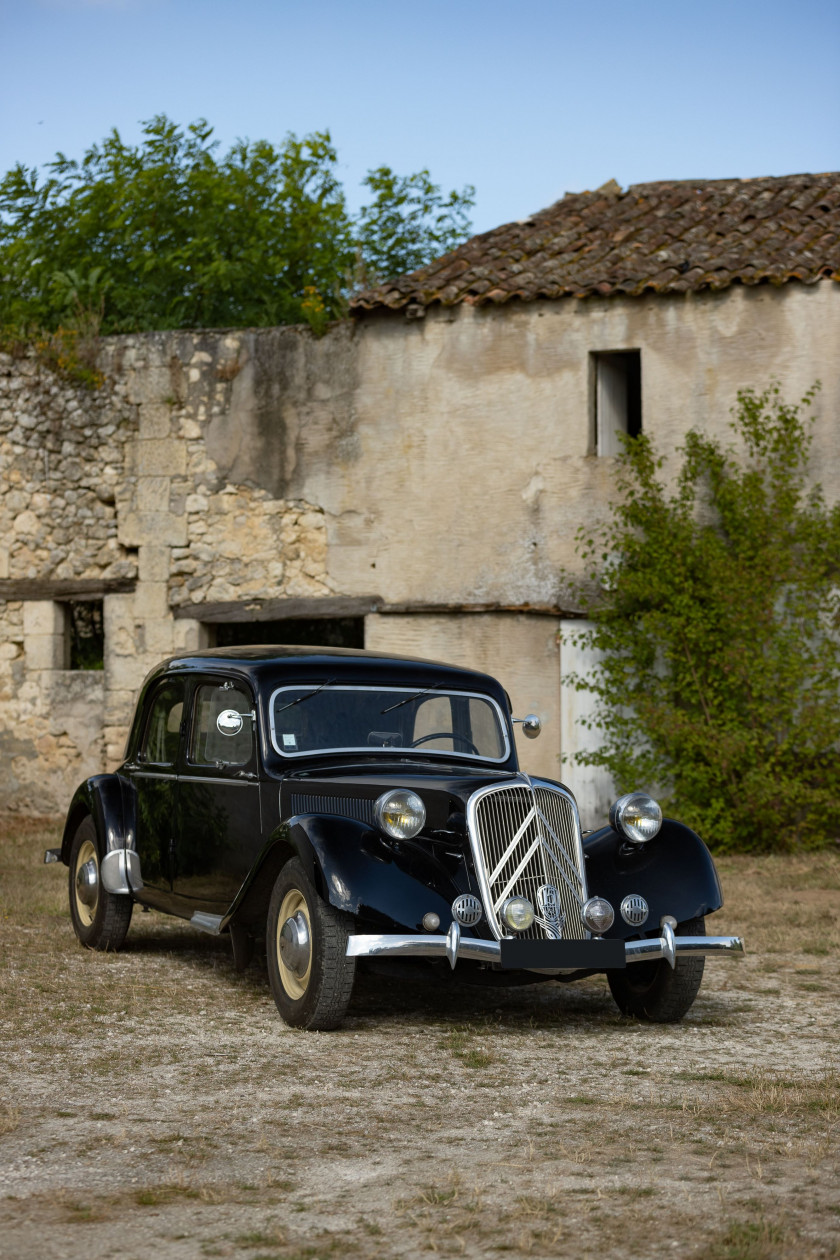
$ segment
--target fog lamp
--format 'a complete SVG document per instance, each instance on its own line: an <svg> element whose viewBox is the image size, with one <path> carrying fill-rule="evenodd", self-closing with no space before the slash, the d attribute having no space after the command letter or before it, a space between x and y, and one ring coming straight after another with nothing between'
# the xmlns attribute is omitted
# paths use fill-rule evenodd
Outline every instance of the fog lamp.
<svg viewBox="0 0 840 1260"><path fill-rule="evenodd" d="M382 794L375 803L374 812L377 823L384 832L395 839L411 839L420 832L426 820L426 811L423 801L416 793L405 789L396 789Z"/></svg>
<svg viewBox="0 0 840 1260"><path fill-rule="evenodd" d="M501 917L505 924L513 930L519 932L527 930L534 923L534 908L531 902L526 898L517 896L506 899L501 909Z"/></svg>
<svg viewBox="0 0 840 1260"><path fill-rule="evenodd" d="M584 905L581 912L583 921L589 930L598 935L608 930L614 922L614 909L606 899L599 897L592 897Z"/></svg>
<svg viewBox="0 0 840 1260"><path fill-rule="evenodd" d="M634 792L621 797L611 807L609 817L611 826L622 833L632 844L642 845L653 839L658 833L662 824L662 811L657 801L645 792Z"/></svg>
<svg viewBox="0 0 840 1260"><path fill-rule="evenodd" d="M432 932L437 930L440 925L440 916L434 912L427 912L422 919L422 924L425 930Z"/></svg>

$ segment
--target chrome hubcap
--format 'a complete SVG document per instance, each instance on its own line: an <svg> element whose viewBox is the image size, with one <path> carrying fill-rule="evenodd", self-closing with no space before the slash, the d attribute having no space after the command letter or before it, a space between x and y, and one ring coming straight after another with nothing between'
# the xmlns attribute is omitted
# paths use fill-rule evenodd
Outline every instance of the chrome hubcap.
<svg viewBox="0 0 840 1260"><path fill-rule="evenodd" d="M91 907L95 905L97 900L99 879L97 863L92 857L78 868L76 879L76 888L79 901L86 906Z"/></svg>
<svg viewBox="0 0 840 1260"><path fill-rule="evenodd" d="M302 911L298 910L295 914L285 920L279 935L278 947L284 965L299 979L303 979L310 965L311 947L308 923Z"/></svg>

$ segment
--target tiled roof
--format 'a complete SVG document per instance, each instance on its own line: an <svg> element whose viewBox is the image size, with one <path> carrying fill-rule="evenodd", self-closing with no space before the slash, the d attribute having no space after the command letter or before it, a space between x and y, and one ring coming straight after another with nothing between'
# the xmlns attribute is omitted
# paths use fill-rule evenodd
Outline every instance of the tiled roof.
<svg viewBox="0 0 840 1260"><path fill-rule="evenodd" d="M546 210L475 237L431 264L358 295L351 304L356 311L465 303L479 304L573 296L685 292L689 290L722 289L734 283L780 285L795 279L810 284L824 277L840 281L840 173L740 180L664 181L635 185L623 192L613 180L597 191L569 194Z"/></svg>

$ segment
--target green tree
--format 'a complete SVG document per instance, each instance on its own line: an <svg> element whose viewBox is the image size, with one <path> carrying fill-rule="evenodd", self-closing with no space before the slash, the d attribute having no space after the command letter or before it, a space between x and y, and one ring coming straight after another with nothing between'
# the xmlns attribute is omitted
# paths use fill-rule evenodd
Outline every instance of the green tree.
<svg viewBox="0 0 840 1260"><path fill-rule="evenodd" d="M337 155L328 132L315 132L301 139L289 134L279 149L264 141L239 141L221 156L210 126L202 119L183 130L162 114L144 124L141 143L127 145L116 130L76 162L59 153L44 178L19 164L0 181L0 324L45 329L99 325L106 333L169 328L269 325L307 320L319 329L345 311L348 291L359 268L372 278L387 274L387 267L427 261L455 240L455 229L468 235L467 196L453 193L445 200L426 174L401 178L383 166L367 176L375 201L353 222L337 172Z"/></svg>
<svg viewBox="0 0 840 1260"><path fill-rule="evenodd" d="M453 190L444 197L440 187L432 182L428 169L407 177L399 177L385 165L369 172L364 182L374 195L373 203L362 208L356 226L357 237L363 272L362 283L368 284L410 272L454 248L469 236L471 229L469 212L474 203L475 188L468 185L460 192Z"/></svg>
<svg viewBox="0 0 840 1260"><path fill-rule="evenodd" d="M762 393L740 390L733 414L737 446L726 446L694 429L686 436L680 473L670 494L659 474L662 464L647 436L627 440L618 463L618 497L606 526L578 534L585 576L574 588L592 626L572 637L602 654L594 676L575 680L576 687L594 692L600 747L579 760L609 768L622 792L643 785L660 794L666 808L694 827L718 850L769 850L824 843L840 834L840 505L828 509L820 487L808 489L806 479L811 433L804 417L816 390L809 391L798 405L785 404L775 384Z"/></svg>

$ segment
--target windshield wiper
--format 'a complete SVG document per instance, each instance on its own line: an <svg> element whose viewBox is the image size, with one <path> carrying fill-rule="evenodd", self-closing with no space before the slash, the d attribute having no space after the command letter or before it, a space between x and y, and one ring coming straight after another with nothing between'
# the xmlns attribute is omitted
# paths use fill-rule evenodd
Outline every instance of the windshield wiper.
<svg viewBox="0 0 840 1260"><path fill-rule="evenodd" d="M275 710L275 715L285 710L311 698L330 685L336 682L336 678L330 678L304 695L300 696L288 703Z"/></svg>
<svg viewBox="0 0 840 1260"><path fill-rule="evenodd" d="M444 681L440 681L427 688L407 697L400 701L382 710L381 715L388 713L410 702L419 698L444 685Z"/></svg>

